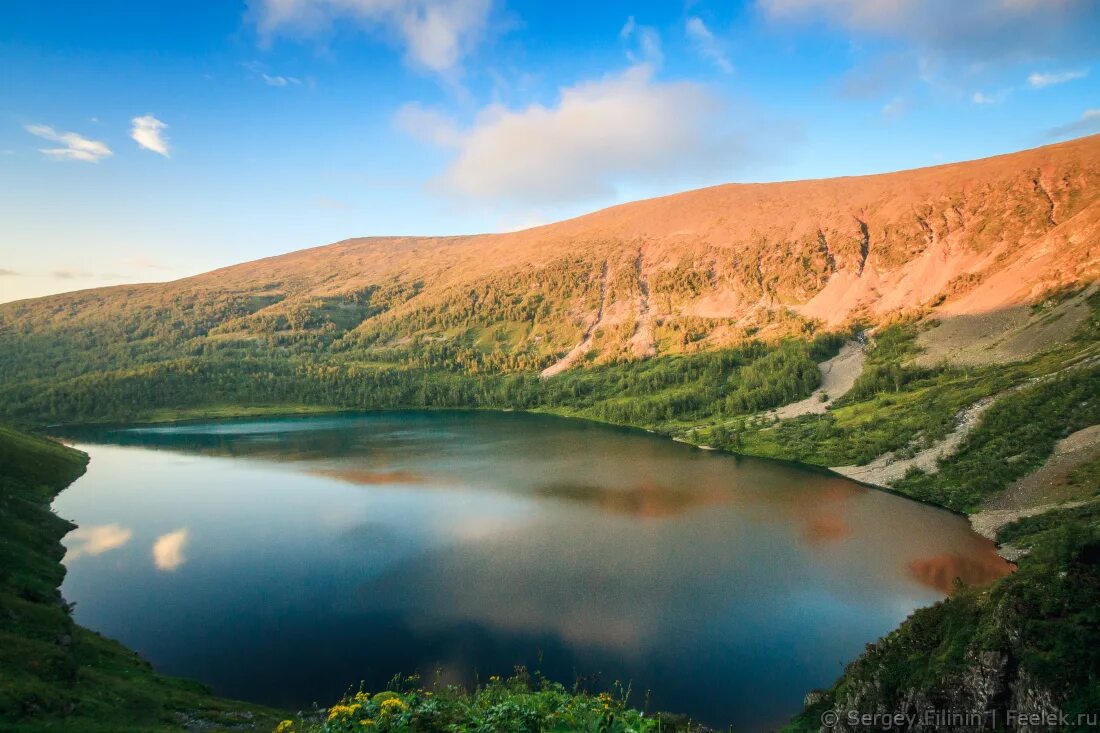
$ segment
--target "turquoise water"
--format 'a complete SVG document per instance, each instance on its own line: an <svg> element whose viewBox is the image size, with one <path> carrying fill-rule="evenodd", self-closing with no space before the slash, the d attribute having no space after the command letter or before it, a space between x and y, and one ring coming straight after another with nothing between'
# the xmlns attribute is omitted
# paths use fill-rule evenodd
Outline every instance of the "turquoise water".
<svg viewBox="0 0 1100 733"><path fill-rule="evenodd" d="M799 709L806 691L830 684L865 645L892 629L914 609L942 598L956 577L985 583L1008 569L960 517L806 468L706 452L643 433L548 417L509 413L412 412L216 422L162 427L69 431L65 437L92 456L88 473L57 498L54 509L81 526L67 537L65 597L76 604L76 620L137 650L163 672L200 679L224 695L293 708L332 703L349 685L378 689L397 672L467 684L522 664L561 681L600 687L617 680L632 683L636 704L682 712L712 724L755 730L781 723Z"/></svg>

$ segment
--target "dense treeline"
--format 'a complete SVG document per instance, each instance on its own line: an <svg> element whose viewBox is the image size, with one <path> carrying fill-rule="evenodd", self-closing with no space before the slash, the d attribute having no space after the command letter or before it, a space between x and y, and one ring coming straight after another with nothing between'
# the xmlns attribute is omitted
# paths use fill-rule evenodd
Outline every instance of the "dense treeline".
<svg viewBox="0 0 1100 733"><path fill-rule="evenodd" d="M552 379L542 379L533 373L477 374L351 361L258 357L226 358L191 357L135 368L84 375L61 381L36 381L0 388L0 409L8 418L32 421L122 420L139 418L150 410L225 404L306 404L364 409L407 407L451 407L567 410L606 421L647 426L675 420L700 420L771 407L808 396L821 378L815 362L836 352L845 336L832 333L810 342L793 340L771 345L753 342L739 349L669 357L569 371Z"/></svg>

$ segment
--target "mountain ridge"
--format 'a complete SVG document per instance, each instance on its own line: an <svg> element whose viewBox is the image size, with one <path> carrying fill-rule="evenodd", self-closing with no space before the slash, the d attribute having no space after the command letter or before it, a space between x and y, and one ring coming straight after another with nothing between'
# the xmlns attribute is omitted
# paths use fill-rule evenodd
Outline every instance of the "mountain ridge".
<svg viewBox="0 0 1100 733"><path fill-rule="evenodd" d="M459 351L481 371L539 371L549 376L575 366L726 348L750 339L805 335L857 321L875 323L909 312L945 317L968 316L1015 307L1098 278L1100 266L1100 134L1035 149L977 160L881 174L775 183L726 184L615 206L568 220L518 232L437 237L364 237L233 265L171 282L93 289L0 305L0 332L66 332L75 328L115 329L115 321L128 323L126 343L148 337L149 323L175 322L191 340L245 343L307 338L324 348L381 350L442 364Z"/></svg>

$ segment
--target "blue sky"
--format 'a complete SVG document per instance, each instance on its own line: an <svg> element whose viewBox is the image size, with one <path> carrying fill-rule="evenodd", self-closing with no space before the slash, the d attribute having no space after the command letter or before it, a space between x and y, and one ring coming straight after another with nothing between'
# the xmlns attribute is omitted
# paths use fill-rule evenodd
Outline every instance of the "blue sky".
<svg viewBox="0 0 1100 733"><path fill-rule="evenodd" d="M1100 4L1090 0L695 0L656 3L493 0L293 0L24 3L0 1L0 301L109 284L171 279L221 266L359 235L463 233L508 230L564 218L614 203L727 181L762 181L870 173L982 157L1100 131Z"/></svg>

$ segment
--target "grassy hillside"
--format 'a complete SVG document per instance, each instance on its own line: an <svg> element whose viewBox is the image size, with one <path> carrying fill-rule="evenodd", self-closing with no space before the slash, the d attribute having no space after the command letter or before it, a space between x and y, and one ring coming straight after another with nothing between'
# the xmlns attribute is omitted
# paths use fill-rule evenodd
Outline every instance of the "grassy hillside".
<svg viewBox="0 0 1100 733"><path fill-rule="evenodd" d="M132 651L75 624L58 590L64 575L60 539L74 526L53 513L48 506L56 494L84 472L87 456L59 444L0 426L0 617L5 620L0 626L0 729L14 733L38 731L79 731L84 732L176 731L199 725L204 730L270 730L279 718L273 712L257 706L214 698L202 684L160 676Z"/></svg>

